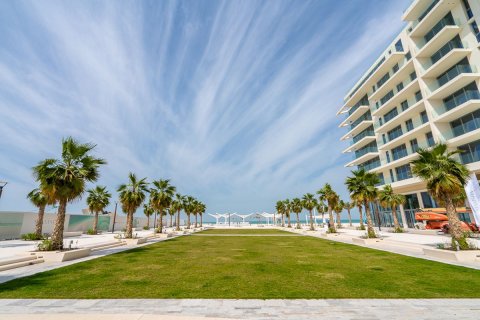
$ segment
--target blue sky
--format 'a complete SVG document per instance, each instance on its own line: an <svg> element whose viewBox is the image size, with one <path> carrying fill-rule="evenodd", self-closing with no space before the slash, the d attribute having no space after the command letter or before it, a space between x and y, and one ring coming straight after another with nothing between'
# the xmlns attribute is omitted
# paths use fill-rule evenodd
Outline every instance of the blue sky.
<svg viewBox="0 0 480 320"><path fill-rule="evenodd" d="M105 185L114 193L119 184L125 182L129 171L150 179L169 178L181 193L196 196L207 204L209 212L235 212L273 211L275 200L293 197L318 190L325 182L330 182L343 197L348 197L343 182L350 170L343 167L352 157L340 153L348 145L338 140L346 131L337 127L341 120L335 116L345 94L404 26L400 17L410 0L234 1L0 1L0 179L9 181L0 203L0 210L33 210L24 195L36 186L30 168L45 157L59 157L61 138L71 135L81 141L97 143L96 154L108 160L108 165L102 168L98 184ZM83 199L69 206L68 212L78 212L85 206Z"/></svg>

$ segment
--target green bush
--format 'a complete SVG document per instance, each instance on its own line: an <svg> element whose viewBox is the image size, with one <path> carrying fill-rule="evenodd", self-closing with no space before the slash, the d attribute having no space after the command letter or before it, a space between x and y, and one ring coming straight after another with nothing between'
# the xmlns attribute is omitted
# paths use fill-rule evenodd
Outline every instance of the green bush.
<svg viewBox="0 0 480 320"><path fill-rule="evenodd" d="M96 235L97 233L92 229L88 229L87 232L88 235Z"/></svg>
<svg viewBox="0 0 480 320"><path fill-rule="evenodd" d="M149 226L145 226L144 225L143 230L149 230L150 229Z"/></svg>
<svg viewBox="0 0 480 320"><path fill-rule="evenodd" d="M365 225L362 225L356 228L358 230L366 230Z"/></svg>
<svg viewBox="0 0 480 320"><path fill-rule="evenodd" d="M41 240L44 238L42 236L38 237L36 233L26 233L21 235L22 240L28 241L32 241Z"/></svg>
<svg viewBox="0 0 480 320"><path fill-rule="evenodd" d="M43 239L41 243L39 243L37 248L38 248L39 251L52 251L53 249L53 245L52 240L48 239Z"/></svg>
<svg viewBox="0 0 480 320"><path fill-rule="evenodd" d="M396 233L404 233L404 230L400 227L396 228L395 228L393 232Z"/></svg>

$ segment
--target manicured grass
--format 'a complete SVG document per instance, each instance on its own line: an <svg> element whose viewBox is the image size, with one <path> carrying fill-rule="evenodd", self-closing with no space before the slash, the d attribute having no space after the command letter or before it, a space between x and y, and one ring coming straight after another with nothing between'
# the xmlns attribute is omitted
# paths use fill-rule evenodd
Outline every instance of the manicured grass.
<svg viewBox="0 0 480 320"><path fill-rule="evenodd" d="M259 229L210 229L200 232L203 234L293 234L291 233L286 231L275 229L261 228L257 228Z"/></svg>
<svg viewBox="0 0 480 320"><path fill-rule="evenodd" d="M418 259L311 237L234 237L212 237L186 236L159 243L11 281L0 285L0 298L419 298L480 297L480 271Z"/></svg>

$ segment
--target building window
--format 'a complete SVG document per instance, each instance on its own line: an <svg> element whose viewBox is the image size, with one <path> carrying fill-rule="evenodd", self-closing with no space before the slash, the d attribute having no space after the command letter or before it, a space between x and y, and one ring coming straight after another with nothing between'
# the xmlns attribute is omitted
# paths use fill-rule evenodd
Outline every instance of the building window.
<svg viewBox="0 0 480 320"><path fill-rule="evenodd" d="M428 146L431 147L435 145L435 143L433 137L432 132L428 132L426 135L426 138Z"/></svg>
<svg viewBox="0 0 480 320"><path fill-rule="evenodd" d="M408 62L411 58L411 53L409 52L408 51L406 55L406 59Z"/></svg>
<svg viewBox="0 0 480 320"><path fill-rule="evenodd" d="M389 170L391 182L395 182L395 180L394 175L392 169Z"/></svg>
<svg viewBox="0 0 480 320"><path fill-rule="evenodd" d="M424 124L428 122L428 117L426 111L422 111L420 114L421 120L422 118L422 123Z"/></svg>
<svg viewBox="0 0 480 320"><path fill-rule="evenodd" d="M468 1L469 0L462 0L464 7L465 8L468 19L474 18L473 17L473 13Z"/></svg>
<svg viewBox="0 0 480 320"><path fill-rule="evenodd" d="M395 45L395 47L396 51L400 52L404 50L403 47L401 40L398 40Z"/></svg>
<svg viewBox="0 0 480 320"><path fill-rule="evenodd" d="M383 105L384 104L394 96L393 90L392 90L389 92L384 96L380 99L380 105Z"/></svg>
<svg viewBox="0 0 480 320"><path fill-rule="evenodd" d="M412 151L412 153L416 153L419 148L417 139L412 139L411 141L410 139L410 144Z"/></svg>
<svg viewBox="0 0 480 320"><path fill-rule="evenodd" d="M416 72L415 71L411 73L410 76L411 81L414 81L417 77Z"/></svg>
<svg viewBox="0 0 480 320"><path fill-rule="evenodd" d="M442 74L438 77L437 76L437 80L439 87L442 86L462 73L472 73L472 69L469 63L467 58L464 58L458 63L454 66Z"/></svg>
<svg viewBox="0 0 480 320"><path fill-rule="evenodd" d="M377 145L376 141L373 141L355 152L356 159L368 153L374 152L378 152Z"/></svg>
<svg viewBox="0 0 480 320"><path fill-rule="evenodd" d="M407 100L406 100L402 102L401 103L401 107L402 111L403 111L407 110L409 106Z"/></svg>
<svg viewBox="0 0 480 320"><path fill-rule="evenodd" d="M448 111L470 100L476 99L480 99L480 94L477 87L476 83L472 81L472 83L457 91L448 97L443 100L446 110Z"/></svg>
<svg viewBox="0 0 480 320"><path fill-rule="evenodd" d="M398 181L399 181L407 179L412 178L411 168L409 164L408 164L395 168L396 176Z"/></svg>
<svg viewBox="0 0 480 320"><path fill-rule="evenodd" d="M383 173L379 173L378 176L378 177L380 181L378 184L379 185L384 185L385 183L384 177Z"/></svg>
<svg viewBox="0 0 480 320"><path fill-rule="evenodd" d="M365 137L368 136L375 136L375 134L374 130L373 125L370 125L370 126L361 132L357 135L352 138L353 142L355 143L359 141Z"/></svg>
<svg viewBox="0 0 480 320"><path fill-rule="evenodd" d="M391 141L395 139L403 134L401 126L400 125L387 132L388 137L389 141Z"/></svg>
<svg viewBox="0 0 480 320"><path fill-rule="evenodd" d="M435 201L430 195L428 192L421 192L421 197L423 202L424 208L436 208L438 207Z"/></svg>
<svg viewBox="0 0 480 320"><path fill-rule="evenodd" d="M404 88L403 82L399 82L401 83L397 84L396 88L398 93L399 92Z"/></svg>
<svg viewBox="0 0 480 320"><path fill-rule="evenodd" d="M389 151L386 151L386 155L387 163L390 163L391 159L390 161L390 156Z"/></svg>
<svg viewBox="0 0 480 320"><path fill-rule="evenodd" d="M368 171L380 166L380 159L378 156L373 159L369 160L358 165L359 170L360 169L364 169L367 171Z"/></svg>
<svg viewBox="0 0 480 320"><path fill-rule="evenodd" d="M386 138L385 134L382 134L382 139L384 145L386 142Z"/></svg>
<svg viewBox="0 0 480 320"><path fill-rule="evenodd" d="M478 26L476 22L477 21L473 21L470 25L474 34L475 34L477 41L480 42L480 31Z"/></svg>
<svg viewBox="0 0 480 320"><path fill-rule="evenodd" d="M422 96L421 91L417 91L415 94L415 96L416 102L420 101L423 97Z"/></svg>
<svg viewBox="0 0 480 320"><path fill-rule="evenodd" d="M454 49L457 48L463 48L463 46L460 38L458 35L455 37L446 44L431 56L431 61L432 65L436 63L438 61L449 52Z"/></svg>
<svg viewBox="0 0 480 320"><path fill-rule="evenodd" d="M377 83L377 88L380 88L385 82L389 80L390 76L391 75L387 72Z"/></svg>
<svg viewBox="0 0 480 320"><path fill-rule="evenodd" d="M398 115L397 107L394 108L387 113L385 114L383 118L384 118L385 123L389 121Z"/></svg>
<svg viewBox="0 0 480 320"><path fill-rule="evenodd" d="M450 123L454 136L456 137L480 128L480 109L476 110L476 111L466 115L458 119L451 122Z"/></svg>
<svg viewBox="0 0 480 320"><path fill-rule="evenodd" d="M406 127L407 132L413 130L414 126L413 128L413 123L412 119L407 120L406 123L405 121Z"/></svg>
<svg viewBox="0 0 480 320"><path fill-rule="evenodd" d="M392 149L392 154L393 160L397 160L404 157L408 155L407 149L405 144L403 144L397 147Z"/></svg>
<svg viewBox="0 0 480 320"><path fill-rule="evenodd" d="M393 67L393 73L395 73L399 70L399 66L397 62Z"/></svg>
<svg viewBox="0 0 480 320"><path fill-rule="evenodd" d="M442 30L445 26L450 25L454 25L454 20L452 15L450 11L449 13L442 18L424 37L425 43L429 42L432 38Z"/></svg>
<svg viewBox="0 0 480 320"><path fill-rule="evenodd" d="M462 151L460 154L460 159L463 164L467 164L480 161L480 140L475 141L458 147L458 149Z"/></svg>

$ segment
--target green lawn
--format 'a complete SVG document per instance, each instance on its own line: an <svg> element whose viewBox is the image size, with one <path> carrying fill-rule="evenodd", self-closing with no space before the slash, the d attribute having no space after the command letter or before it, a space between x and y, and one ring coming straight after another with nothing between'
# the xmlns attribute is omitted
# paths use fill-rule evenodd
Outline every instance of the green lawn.
<svg viewBox="0 0 480 320"><path fill-rule="evenodd" d="M167 241L11 281L0 285L0 298L417 298L480 297L480 271L418 259L312 237L258 237L184 236ZM252 232L273 234L269 229ZM206 233L231 232L217 230ZM247 230L237 230L243 234Z"/></svg>
<svg viewBox="0 0 480 320"><path fill-rule="evenodd" d="M201 232L201 234L270 234L287 234L291 235L293 233L276 229L260 228L256 229L209 229Z"/></svg>

